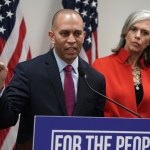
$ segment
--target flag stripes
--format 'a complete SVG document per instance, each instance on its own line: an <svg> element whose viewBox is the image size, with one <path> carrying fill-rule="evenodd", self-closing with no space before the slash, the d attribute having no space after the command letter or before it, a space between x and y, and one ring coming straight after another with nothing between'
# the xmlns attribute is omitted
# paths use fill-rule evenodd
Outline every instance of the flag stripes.
<svg viewBox="0 0 150 150"><path fill-rule="evenodd" d="M24 61L28 59L31 59L31 53L29 45L27 40L26 27L23 15L22 14L19 7L19 0L15 0L11 1L7 0L1 0L0 3L0 61L4 62L4 63L8 68L8 74L6 80L6 86L8 85L13 75L13 73L14 69L17 64L18 63ZM16 125L13 127L1 130L0 131L0 150L11 150L15 147L15 143L17 134L19 120Z"/></svg>

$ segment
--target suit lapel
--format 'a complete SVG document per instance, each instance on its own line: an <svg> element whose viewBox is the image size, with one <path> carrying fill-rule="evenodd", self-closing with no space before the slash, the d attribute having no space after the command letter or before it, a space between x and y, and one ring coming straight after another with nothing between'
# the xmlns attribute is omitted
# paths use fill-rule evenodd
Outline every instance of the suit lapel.
<svg viewBox="0 0 150 150"><path fill-rule="evenodd" d="M65 103L64 94L63 90L60 76L58 68L55 57L54 58L53 50L50 50L50 51L47 55L45 63L45 69L47 73L49 82L52 84L52 88L54 88L55 92L59 102L61 108L65 116L67 116L67 112ZM77 100L74 112L74 116L78 116L80 114L80 110L84 104L84 94L82 93L86 93L85 90L87 87L86 82L85 84L84 78L79 75L77 94ZM83 61L79 56L79 66L86 70L86 66L83 62Z"/></svg>
<svg viewBox="0 0 150 150"><path fill-rule="evenodd" d="M49 81L51 82L52 86L53 89L54 87L55 92L59 102L61 108L64 114L64 115L68 115L67 114L64 98L64 95L62 85L60 76L58 67L53 53L53 50L49 50L51 51L47 54L47 57L45 63L45 69L47 73Z"/></svg>

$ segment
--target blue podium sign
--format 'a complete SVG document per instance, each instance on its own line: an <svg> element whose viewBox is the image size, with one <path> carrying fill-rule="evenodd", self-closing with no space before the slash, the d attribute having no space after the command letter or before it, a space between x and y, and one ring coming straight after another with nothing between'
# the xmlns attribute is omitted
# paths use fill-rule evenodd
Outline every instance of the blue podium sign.
<svg viewBox="0 0 150 150"><path fill-rule="evenodd" d="M150 119L137 119L115 118L100 118L94 117L96 118L86 117L64 117L36 116L35 119L34 132L34 136L33 149L36 150L150 150Z"/></svg>

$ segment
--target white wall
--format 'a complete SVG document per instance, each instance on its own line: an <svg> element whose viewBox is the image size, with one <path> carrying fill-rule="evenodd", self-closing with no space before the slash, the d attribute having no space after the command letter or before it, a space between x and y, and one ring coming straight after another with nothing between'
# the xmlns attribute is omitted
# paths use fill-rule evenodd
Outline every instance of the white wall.
<svg viewBox="0 0 150 150"><path fill-rule="evenodd" d="M98 32L98 41L99 53L99 57L102 57L107 55L111 53L111 48L115 47L119 40L120 32L125 20L129 14L133 11L137 9L149 9L150 11L150 0L98 0L99 25ZM54 13L55 12L61 8L62 8L61 4L61 0L21 0L21 8L24 15L27 28L28 35L29 41L31 48L33 58L34 57L40 54L44 53L49 50L50 43L48 35L48 31L50 28L51 24L51 20Z"/></svg>
<svg viewBox="0 0 150 150"><path fill-rule="evenodd" d="M98 34L99 38L98 37L99 43L99 57L105 56L111 53L111 49L115 47L118 43L120 38L120 34L123 26L126 19L130 13L137 9L146 9L150 10L150 0L98 0L99 2L99 6L98 10L99 14L99 30Z"/></svg>

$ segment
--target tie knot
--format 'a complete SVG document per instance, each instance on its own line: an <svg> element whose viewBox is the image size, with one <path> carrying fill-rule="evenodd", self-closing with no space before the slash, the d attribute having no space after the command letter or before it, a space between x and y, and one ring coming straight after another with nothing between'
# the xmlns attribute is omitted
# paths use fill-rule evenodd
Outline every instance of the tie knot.
<svg viewBox="0 0 150 150"><path fill-rule="evenodd" d="M67 72L71 72L73 67L70 65L68 65L63 69Z"/></svg>

